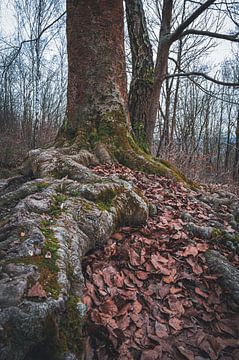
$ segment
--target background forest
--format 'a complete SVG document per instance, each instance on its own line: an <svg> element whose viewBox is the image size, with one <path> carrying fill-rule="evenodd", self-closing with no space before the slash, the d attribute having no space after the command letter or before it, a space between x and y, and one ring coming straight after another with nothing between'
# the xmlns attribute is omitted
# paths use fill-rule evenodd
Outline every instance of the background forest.
<svg viewBox="0 0 239 360"><path fill-rule="evenodd" d="M239 54L238 43L195 34L190 34L173 43L170 49L166 76L158 103L157 122L154 131L154 141L153 146L154 154L175 163L194 180L207 181L215 181L231 183L233 177L236 185L238 179L239 117L238 86L225 86L198 75L202 73L222 82L239 84ZM8 175L24 157L30 149L44 146L54 140L57 130L63 121L66 108L67 66L67 56L65 32L65 1L47 0L3 0L1 4L0 55L0 133L0 159L1 175ZM192 27L198 30L230 34L238 31L238 2L223 1L213 5L195 20ZM143 4L151 43L155 61L158 46L160 26L162 22L162 9L163 1L151 0L144 0ZM175 0L171 28L176 29L198 5L197 1ZM128 83L129 87L132 76L130 41L125 23ZM174 76L180 69L180 76Z"/></svg>

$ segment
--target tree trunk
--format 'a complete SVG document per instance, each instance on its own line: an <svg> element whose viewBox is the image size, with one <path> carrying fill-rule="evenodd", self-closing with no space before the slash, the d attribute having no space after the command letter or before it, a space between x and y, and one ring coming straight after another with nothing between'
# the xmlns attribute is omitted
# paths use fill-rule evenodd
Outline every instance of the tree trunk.
<svg viewBox="0 0 239 360"><path fill-rule="evenodd" d="M155 70L155 75L153 87L152 94L148 108L148 128L147 135L149 144L152 146L155 123L157 115L159 98L161 90L162 85L166 75L168 60L169 51L171 43L170 33L172 16L173 0L164 0L162 14L162 21L160 31Z"/></svg>
<svg viewBox="0 0 239 360"><path fill-rule="evenodd" d="M68 62L68 83L67 106L67 120L62 130L69 137L77 137L79 143L89 142L90 136L98 133L103 125L105 118L109 113L118 112L123 115L122 120L126 125L127 117L127 95L125 61L124 42L123 5L122 0L91 0L71 1L67 0L67 40Z"/></svg>
<svg viewBox="0 0 239 360"><path fill-rule="evenodd" d="M68 60L68 74L67 117L58 134L56 144L58 146L74 145L80 149L84 148L94 152L100 161L107 162L116 160L125 165L133 168L165 175L169 173L173 175L174 171L169 164L164 164L146 155L130 134L130 123L127 105L127 92L124 41L124 12L122 0L87 0L75 1L67 0L67 38Z"/></svg>
<svg viewBox="0 0 239 360"><path fill-rule="evenodd" d="M129 98L129 109L133 131L136 138L141 147L148 150L147 135L148 124L147 119L148 106L150 98L152 94L152 87L154 79L154 69L153 54L148 32L143 6L141 0L126 0L126 10L128 30L129 34L132 58L132 80L130 85Z"/></svg>
<svg viewBox="0 0 239 360"><path fill-rule="evenodd" d="M239 178L239 112L238 110L236 125L236 139L235 156L233 170L233 177L237 182Z"/></svg>

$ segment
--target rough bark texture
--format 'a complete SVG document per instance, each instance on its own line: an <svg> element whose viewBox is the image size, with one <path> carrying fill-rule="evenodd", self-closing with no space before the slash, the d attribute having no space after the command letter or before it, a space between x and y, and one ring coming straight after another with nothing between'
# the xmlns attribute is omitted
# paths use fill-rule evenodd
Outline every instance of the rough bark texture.
<svg viewBox="0 0 239 360"><path fill-rule="evenodd" d="M148 149L148 120L147 116L149 100L151 96L154 77L154 69L153 54L148 32L143 6L141 0L126 0L126 10L128 30L129 34L132 58L132 80L130 85L129 98L128 103L132 127L136 138L138 142L143 148Z"/></svg>
<svg viewBox="0 0 239 360"><path fill-rule="evenodd" d="M1 257L0 268L0 360L41 359L81 359L83 344L81 330L85 307L81 302L81 298L84 281L81 268L81 258L88 250L102 245L118 225L138 225L145 221L148 215L148 205L141 195L136 192L130 184L120 179L102 178L92 173L85 165L96 164L96 158L85 151L75 154L69 149L60 150L50 149L45 151L37 150L32 151L23 169L24 173L31 174L35 179L24 184L18 183L13 191L12 185L14 181L10 180L2 181L0 197L1 210L0 253Z"/></svg>
<svg viewBox="0 0 239 360"><path fill-rule="evenodd" d="M221 284L230 295L237 304L238 306L239 304L239 270L228 261L227 258L220 254L219 252L211 250L207 253L206 254L206 258L210 268L212 272L213 272L219 275Z"/></svg>
<svg viewBox="0 0 239 360"><path fill-rule="evenodd" d="M123 7L122 0L106 1L92 0L90 1L83 0L79 1L67 1L67 25L68 59L69 68L67 118L58 135L57 146L71 145L76 149L87 149L97 155L101 162L117 161L134 169L182 178L183 176L168 164L152 159L141 150L132 137L129 122L129 116L127 108L127 96L125 63L124 40Z"/></svg>
<svg viewBox="0 0 239 360"><path fill-rule="evenodd" d="M96 133L101 125L101 119L107 112L121 110L127 115L127 98L124 44L123 4L122 0L89 0L73 1L67 0L67 40L68 62L69 69L68 73L67 116L67 121L63 130L70 135L86 136L87 132Z"/></svg>
<svg viewBox="0 0 239 360"><path fill-rule="evenodd" d="M148 108L148 115L147 113L148 121L148 141L152 146L153 138L153 134L157 116L159 98L160 96L161 88L166 76L167 66L168 62L169 50L171 43L171 39L170 35L172 15L173 1L171 0L165 0L163 3L162 15L162 19L159 37L159 40L157 52L157 58L155 68L155 75L153 85L152 94Z"/></svg>

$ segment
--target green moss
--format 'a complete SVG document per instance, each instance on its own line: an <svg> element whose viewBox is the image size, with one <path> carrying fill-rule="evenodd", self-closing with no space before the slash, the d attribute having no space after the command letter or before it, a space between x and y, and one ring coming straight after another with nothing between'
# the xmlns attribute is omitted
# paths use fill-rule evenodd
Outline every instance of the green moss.
<svg viewBox="0 0 239 360"><path fill-rule="evenodd" d="M222 235L222 230L218 228L213 228L212 233L212 238L216 238Z"/></svg>
<svg viewBox="0 0 239 360"><path fill-rule="evenodd" d="M51 296L55 299L57 299L59 295L60 289L59 285L57 281L57 274L59 270L58 266L56 264L54 259L53 258L49 259L47 259L42 255L40 256L33 256L25 257L18 259L15 260L14 263L18 264L35 265L39 269L40 275L39 281L46 292L51 294Z"/></svg>
<svg viewBox="0 0 239 360"><path fill-rule="evenodd" d="M70 196L74 197L78 197L80 194L80 190L76 189L71 189L73 190L69 190L69 192L68 192Z"/></svg>
<svg viewBox="0 0 239 360"><path fill-rule="evenodd" d="M155 76L155 72L153 67L149 67L151 68L147 68L145 72L142 80L147 82L149 85L153 85L154 83Z"/></svg>
<svg viewBox="0 0 239 360"><path fill-rule="evenodd" d="M61 170L59 169L53 173L53 177L56 179L62 179L64 177L68 176L68 171L66 170Z"/></svg>
<svg viewBox="0 0 239 360"><path fill-rule="evenodd" d="M110 211L113 204L113 201L117 194L117 191L112 189L107 189L101 193L97 199L96 202L97 207L102 211L107 210L105 211Z"/></svg>
<svg viewBox="0 0 239 360"><path fill-rule="evenodd" d="M66 303L66 310L64 315L61 321L59 331L59 347L60 353L65 352L70 352L77 356L77 357L81 358L83 346L83 340L82 331L83 319L80 315L78 308L79 303L81 302L79 297L71 295Z"/></svg>
<svg viewBox="0 0 239 360"><path fill-rule="evenodd" d="M53 217L58 217L62 212L62 204L66 201L67 197L65 194L59 193L54 195L53 194L52 203L49 211L49 215L51 215Z"/></svg>
<svg viewBox="0 0 239 360"><path fill-rule="evenodd" d="M38 193L39 192L41 192L49 186L49 184L45 182L40 182L42 183L37 183L36 185Z"/></svg>

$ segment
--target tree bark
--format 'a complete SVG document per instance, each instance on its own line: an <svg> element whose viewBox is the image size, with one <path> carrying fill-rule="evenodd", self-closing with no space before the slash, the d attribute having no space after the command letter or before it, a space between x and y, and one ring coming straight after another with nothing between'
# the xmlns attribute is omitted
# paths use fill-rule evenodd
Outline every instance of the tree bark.
<svg viewBox="0 0 239 360"><path fill-rule="evenodd" d="M108 113L114 111L120 111L124 116L125 124L128 117L127 112L127 92L125 63L124 40L123 7L123 0L87 0L75 1L67 0L67 40L68 62L68 82L67 105L67 121L64 128L66 134L72 136L78 136L78 140L82 143L89 138L89 133L97 133L102 123L102 118Z"/></svg>
<svg viewBox="0 0 239 360"><path fill-rule="evenodd" d="M236 139L235 156L234 161L233 174L233 178L237 181L238 181L239 175L239 111L238 111L236 123L236 133L235 131Z"/></svg>
<svg viewBox="0 0 239 360"><path fill-rule="evenodd" d="M138 142L144 149L148 148L147 138L148 120L147 118L148 106L152 93L152 89L154 78L154 69L153 54L148 32L143 6L141 0L126 0L126 10L128 30L129 34L132 58L132 80L130 86L129 97L128 101L132 127L135 136Z"/></svg>
<svg viewBox="0 0 239 360"><path fill-rule="evenodd" d="M152 158L146 154L133 138L130 132L130 123L127 105L127 93L124 38L124 12L122 0L83 0L77 1L67 0L67 38L68 60L68 79L67 112L66 119L58 134L56 141L56 147L73 146L79 149L86 149L94 153L101 162L117 161L131 168L143 171L156 173L160 175L168 175L186 179L182 174L175 174L175 169L169 165Z"/></svg>
<svg viewBox="0 0 239 360"><path fill-rule="evenodd" d="M148 108L148 115L147 113L148 121L148 131L147 135L149 144L152 146L154 129L158 110L158 103L162 85L164 80L166 76L168 60L170 46L171 44L171 38L170 34L172 17L173 1L171 0L164 0L163 4L162 15L162 21L160 30L158 47L157 54L157 58L155 68L155 75L153 87L152 94Z"/></svg>

